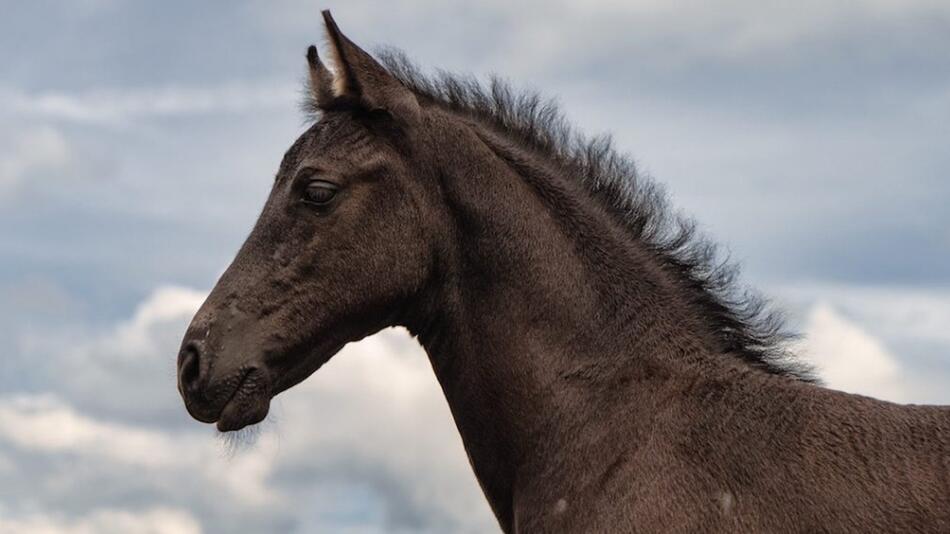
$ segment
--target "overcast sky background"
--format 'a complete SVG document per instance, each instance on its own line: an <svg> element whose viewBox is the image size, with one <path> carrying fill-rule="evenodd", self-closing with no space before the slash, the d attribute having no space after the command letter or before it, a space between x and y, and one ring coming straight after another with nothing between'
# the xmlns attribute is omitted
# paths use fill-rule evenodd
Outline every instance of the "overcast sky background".
<svg viewBox="0 0 950 534"><path fill-rule="evenodd" d="M279 398L255 445L228 452L209 428L188 418L173 385L175 356L184 327L253 224L284 151L305 127L297 107L307 44L322 42L319 9L330 7L344 31L366 48L396 45L426 68L499 75L558 98L570 119L592 134L607 132L672 194L673 200L744 264L744 280L774 298L805 336L799 348L835 387L901 402L950 403L950 2L935 0L659 2L606 0L525 2L359 1L211 2L107 0L4 2L0 32L0 532L483 532L495 529L423 352L401 331L389 331L348 348L316 375Z"/></svg>

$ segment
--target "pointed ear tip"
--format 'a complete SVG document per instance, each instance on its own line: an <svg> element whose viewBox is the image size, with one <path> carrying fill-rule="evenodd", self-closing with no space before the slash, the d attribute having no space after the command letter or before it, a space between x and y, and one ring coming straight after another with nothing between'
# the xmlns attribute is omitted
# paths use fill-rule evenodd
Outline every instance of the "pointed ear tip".
<svg viewBox="0 0 950 534"><path fill-rule="evenodd" d="M333 18L329 10L324 10L322 13L325 21L326 35L331 43L334 51L338 51L341 47L345 46L346 38Z"/></svg>

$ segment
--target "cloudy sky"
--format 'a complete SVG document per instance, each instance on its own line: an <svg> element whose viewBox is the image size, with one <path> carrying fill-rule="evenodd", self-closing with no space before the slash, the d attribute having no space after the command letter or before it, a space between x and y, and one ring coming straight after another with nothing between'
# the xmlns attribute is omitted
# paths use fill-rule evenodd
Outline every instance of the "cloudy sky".
<svg viewBox="0 0 950 534"><path fill-rule="evenodd" d="M771 296L805 336L797 348L818 365L830 386L897 401L950 404L950 10L946 0L804 0L797 2L608 0L524 2L360 1L211 2L106 0L3 2L0 23L0 532L482 532L494 529L425 356L403 331L388 331L348 348L315 376L276 400L273 414L251 440L228 444L186 415L174 388L174 360L184 326L247 234L264 200L282 153L304 128L297 107L306 45L320 41L319 9L330 7L346 33L368 48L396 45L424 66L485 75L495 73L558 98L571 120L590 133L610 132L646 171L667 185L677 207L692 215L745 266L745 281Z"/></svg>

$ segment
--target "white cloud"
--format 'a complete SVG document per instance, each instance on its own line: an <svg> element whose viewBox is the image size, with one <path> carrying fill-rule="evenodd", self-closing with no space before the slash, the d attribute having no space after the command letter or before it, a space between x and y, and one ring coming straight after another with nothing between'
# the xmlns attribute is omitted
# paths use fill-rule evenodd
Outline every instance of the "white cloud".
<svg viewBox="0 0 950 534"><path fill-rule="evenodd" d="M50 91L30 93L10 88L0 90L0 106L10 111L32 117L91 123L122 124L137 118L158 117L216 113L233 113L253 110L291 108L297 100L298 87L285 83L253 82L233 81L210 86L189 86L171 85L160 87L134 88L103 88L77 92Z"/></svg>
<svg viewBox="0 0 950 534"><path fill-rule="evenodd" d="M897 360L879 340L870 335L856 324L843 316L827 303L819 303L814 305L808 315L804 339L798 347L799 352L818 367L821 376L829 387L846 391L898 402L905 401L904 378Z"/></svg>
<svg viewBox="0 0 950 534"><path fill-rule="evenodd" d="M4 518L0 523L0 534L199 534L203 531L196 519L185 510L158 507L145 510L98 509L82 517L70 519L38 514L17 518Z"/></svg>
<svg viewBox="0 0 950 534"><path fill-rule="evenodd" d="M827 359L835 361L832 344L846 341L835 341L833 328L823 328L822 324L841 325L849 339L864 337L868 342L863 344L868 354L863 354L856 348L863 343L852 344L853 372L859 376L867 372L882 372L880 392L869 385L860 390L872 396L890 398L906 402L933 404L950 404L947 384L950 379L950 292L946 288L913 286L872 286L802 283L775 288L791 307L803 312L805 332L809 336L814 329L827 332L821 353L811 354L820 365ZM889 380L882 377L890 366L884 362L891 359L899 368ZM878 358L883 352L890 358ZM845 372L847 366L841 366L841 372Z"/></svg>
<svg viewBox="0 0 950 534"><path fill-rule="evenodd" d="M829 299L865 324L870 325L883 336L894 339L910 339L950 345L950 290L930 287L857 287L837 285L839 286L804 286L792 289L791 293L806 297L820 294Z"/></svg>
<svg viewBox="0 0 950 534"><path fill-rule="evenodd" d="M152 329L155 325L170 322L180 323L191 318L207 297L207 293L174 286L163 286L155 290L135 311L132 319L119 325L99 344L112 347L115 353L123 355L135 355L162 347L156 347L156 336Z"/></svg>
<svg viewBox="0 0 950 534"><path fill-rule="evenodd" d="M141 467L156 468L167 467L178 462L173 448L165 435L157 432L101 422L78 413L69 406L52 396L27 396L23 395L0 399L0 437L20 447L45 452L77 452L90 455L99 455L116 461Z"/></svg>
<svg viewBox="0 0 950 534"><path fill-rule="evenodd" d="M230 494L246 504L256 506L274 503L277 495L264 483L274 463L275 442L263 438L257 448L227 461L208 433L178 433L101 420L79 412L67 403L52 395L16 395L0 398L0 441L19 449L42 455L64 455L82 458L86 462L105 464L155 476L173 473L203 479L206 486L218 486L218 491Z"/></svg>
<svg viewBox="0 0 950 534"><path fill-rule="evenodd" d="M664 2L653 0L574 0L513 2L495 1L479 3L481 14L501 29L485 38L474 59L488 68L506 67L509 72L532 73L554 72L575 61L615 57L624 53L639 53L636 64L650 64L665 69L689 68L713 59L737 62L789 56L802 46L826 40L848 38L861 31L883 31L895 39L920 38L900 30L907 21L932 21L950 18L950 4L940 0L867 0L848 2L809 0L794 3L758 2L749 0ZM337 18L344 30L370 36L389 33L393 14L375 9L372 3L349 2L337 10ZM465 31L465 22L453 22L458 10L445 3L422 0L404 6L396 16L404 28L413 24L429 24L432 19L448 20L443 26L429 31ZM308 6L293 3L265 16L298 25L309 20L299 16ZM409 48L414 36L410 35L395 44Z"/></svg>
<svg viewBox="0 0 950 534"><path fill-rule="evenodd" d="M0 195L10 191L21 185L26 180L38 173L61 170L71 161L72 151L68 142L60 131L47 126L29 128L22 132L13 133L7 150L0 149Z"/></svg>
<svg viewBox="0 0 950 534"><path fill-rule="evenodd" d="M389 330L346 348L306 382L289 391L279 404L277 416L280 424L281 450L296 461L297 467L355 482L372 483L385 490L390 507L403 506L402 512L441 531L481 531L495 529L495 522L476 483L443 395L425 354L405 332Z"/></svg>
<svg viewBox="0 0 950 534"><path fill-rule="evenodd" d="M182 334L192 316L204 300L206 293L173 286L164 286L155 290L135 310L131 318L119 322L103 331L83 334L36 331L24 336L22 347L33 359L47 367L46 379L54 385L58 394L66 397L82 409L126 420L160 420L165 423L182 417L176 389L176 357Z"/></svg>
<svg viewBox="0 0 950 534"><path fill-rule="evenodd" d="M476 483L440 389L422 349L403 331L390 330L346 348L312 378L274 400L273 416L265 422L253 446L225 455L207 426L188 419L171 378L178 344L188 320L204 299L205 293L176 287L163 287L150 294L128 319L89 339L50 340L44 348L53 370L63 375L55 392L0 396L0 457L12 458L10 480L29 480L30 491L10 503L20 515L38 508L45 515L63 499L80 502L80 512L88 514L88 506L123 510L127 503L116 495L152 494L148 504L184 507L211 531L268 530L287 521L303 530L351 528L364 531L423 530L478 532L495 529L495 521ZM54 524L87 524L75 513ZM339 509L354 508L356 516L340 519Z"/></svg>

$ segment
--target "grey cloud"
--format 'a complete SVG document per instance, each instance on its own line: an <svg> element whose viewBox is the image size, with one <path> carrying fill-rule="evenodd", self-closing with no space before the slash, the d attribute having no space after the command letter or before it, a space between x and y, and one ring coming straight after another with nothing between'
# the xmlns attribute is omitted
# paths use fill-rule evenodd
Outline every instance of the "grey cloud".
<svg viewBox="0 0 950 534"><path fill-rule="evenodd" d="M389 331L346 349L317 376L275 399L274 413L253 445L225 456L209 430L188 419L174 386L174 355L183 327L203 298L203 293L168 286L155 291L130 317L98 332L79 331L65 338L52 325L24 346L24 365L39 365L42 381L25 393L14 383L5 384L0 399L0 459L5 472L0 498L12 518L25 521L37 513L66 523L77 522L99 510L146 510L157 507L183 511L200 522L206 532L313 531L316 525L372 531L437 532L482 532L495 524L476 485L439 388L422 351L406 335ZM23 375L15 363L11 375Z"/></svg>
<svg viewBox="0 0 950 534"><path fill-rule="evenodd" d="M129 121L142 118L215 113L237 113L249 110L284 109L297 95L299 87L287 84L249 83L233 81L211 86L168 86L140 89L96 89L76 93L56 92L25 93L13 90L0 91L0 105L14 113L46 119L58 119L70 121L128 125Z"/></svg>
<svg viewBox="0 0 950 534"><path fill-rule="evenodd" d="M950 293L946 289L929 286L881 286L854 284L799 283L773 287L775 294L798 321L803 332L807 332L807 320L816 302L831 308L841 321L852 324L899 361L900 373L896 378L902 381L903 400L909 402L944 404L950 403L946 385L950 377L950 338L947 327L950 316ZM855 366L861 366L861 353L850 355ZM832 358L849 356L832 354ZM864 392L873 395L872 389Z"/></svg>

